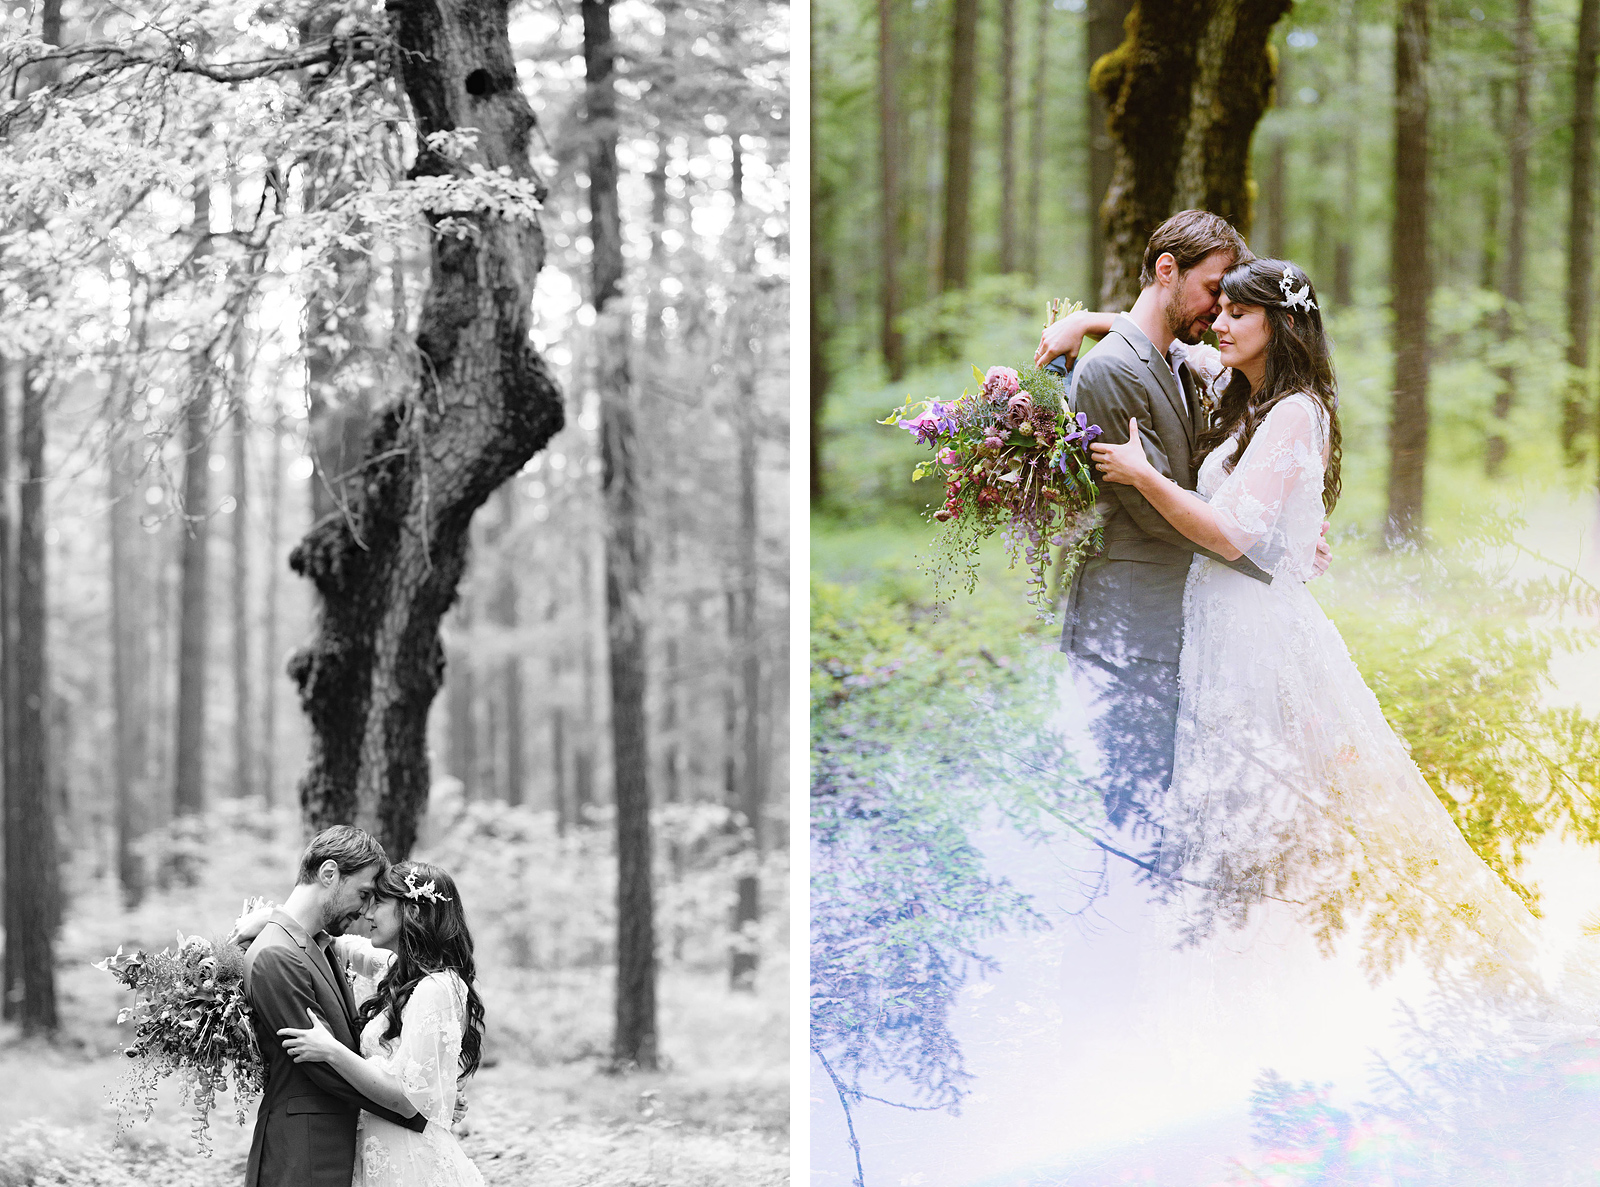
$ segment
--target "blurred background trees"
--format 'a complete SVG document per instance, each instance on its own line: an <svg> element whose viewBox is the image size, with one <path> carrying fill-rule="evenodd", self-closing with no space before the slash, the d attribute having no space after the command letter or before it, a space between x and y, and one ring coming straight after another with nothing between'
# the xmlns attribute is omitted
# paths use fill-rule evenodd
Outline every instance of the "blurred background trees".
<svg viewBox="0 0 1600 1187"><path fill-rule="evenodd" d="M1382 392L1362 397L1355 454L1381 469L1382 515L1401 539L1418 540L1436 515L1430 467L1470 464L1501 489L1556 468L1591 489L1600 470L1592 341L1595 13L1579 0L1353 0L1197 5L1150 0L1048 0L1023 24L1009 6L930 0L887 7L858 0L828 0L814 9L813 405L858 382L956 358L975 311L1008 303L1032 310L1047 293L1125 309L1136 289L1129 274L1155 221L1186 205L1208 205L1236 222L1257 252L1288 256L1309 270L1331 314L1346 379L1381 376ZM816 491L829 492L831 430L820 410ZM1024 137L1020 107L1040 114Z"/></svg>
<svg viewBox="0 0 1600 1187"><path fill-rule="evenodd" d="M4 595L7 819L9 909L38 902L53 926L112 893L125 906L214 877L213 820L241 796L249 810L375 820L396 857L482 803L539 815L569 844L610 827L618 775L635 776L646 813L715 808L728 842L716 847L726 977L759 946L739 887L784 840L787 689L787 12L765 2L614 9L616 198L611 244L627 265L609 303L593 286L597 246L581 13L535 4L511 6L509 58L462 66L448 113L421 110L392 38L416 37L371 4L170 4L154 10L61 0L58 34L39 5L8 10L0 53L8 97L0 111L0 349L7 377L0 412L0 595ZM618 771L608 609L602 413L605 399L627 403L635 422L636 533L651 544L625 608L639 621L639 770ZM459 266L498 233L524 237L506 252L497 331ZM317 750L286 670L296 649L302 696L337 711L327 724L343 753ZM7 1015L40 994L22 989L22 936L7 915ZM10 770L29 710L39 714L43 777ZM655 864L657 897L704 855L702 843ZM391 784L410 747L432 783L402 794ZM500 102L514 96L532 118L523 148ZM625 387L607 394L600 366L626 354ZM20 688L35 642L42 654L38 695ZM372 595L377 572L406 590ZM611 309L612 338L601 343L599 307ZM408 727L402 700L432 711ZM557 384L566 423L551 437ZM408 549L424 563L409 570L391 559Z"/></svg>

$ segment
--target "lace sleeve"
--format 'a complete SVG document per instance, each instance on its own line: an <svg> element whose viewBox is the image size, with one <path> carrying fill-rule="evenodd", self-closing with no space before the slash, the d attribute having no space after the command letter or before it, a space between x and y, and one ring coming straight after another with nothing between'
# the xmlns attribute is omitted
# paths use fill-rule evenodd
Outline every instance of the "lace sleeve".
<svg viewBox="0 0 1600 1187"><path fill-rule="evenodd" d="M1185 350L1186 360L1204 387L1211 388L1215 387L1219 381L1228 377L1232 373L1222 363L1220 353L1217 349L1202 342L1187 346Z"/></svg>
<svg viewBox="0 0 1600 1187"><path fill-rule="evenodd" d="M350 970L355 976L376 980L387 970L394 957L392 952L374 947L365 937L345 935L333 939L334 949L339 962Z"/></svg>
<svg viewBox="0 0 1600 1187"><path fill-rule="evenodd" d="M1323 514L1323 412L1307 395L1295 394L1277 404L1258 428L1243 456L1209 499L1223 534L1252 561L1274 576L1280 572L1305 579L1310 577Z"/></svg>
<svg viewBox="0 0 1600 1187"><path fill-rule="evenodd" d="M408 1098L429 1121L449 1128L455 1107L465 1015L465 987L455 973L433 973L418 983L403 1011L401 1033L390 1066Z"/></svg>

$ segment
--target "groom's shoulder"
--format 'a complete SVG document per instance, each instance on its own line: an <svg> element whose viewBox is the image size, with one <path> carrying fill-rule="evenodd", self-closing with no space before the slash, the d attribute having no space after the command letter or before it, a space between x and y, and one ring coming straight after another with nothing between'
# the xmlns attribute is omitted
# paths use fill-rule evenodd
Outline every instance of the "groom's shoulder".
<svg viewBox="0 0 1600 1187"><path fill-rule="evenodd" d="M264 976L271 977L297 964L295 943L282 928L269 923L252 942L245 954L245 974L247 986L254 977Z"/></svg>
<svg viewBox="0 0 1600 1187"><path fill-rule="evenodd" d="M1090 350L1081 357L1075 369L1077 383L1108 380L1115 381L1122 380L1141 385L1143 372L1138 354L1125 337L1113 331L1107 334Z"/></svg>

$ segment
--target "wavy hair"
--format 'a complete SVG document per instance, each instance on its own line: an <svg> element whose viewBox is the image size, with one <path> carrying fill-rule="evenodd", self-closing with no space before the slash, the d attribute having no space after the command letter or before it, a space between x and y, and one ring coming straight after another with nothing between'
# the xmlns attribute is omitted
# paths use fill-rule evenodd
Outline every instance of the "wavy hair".
<svg viewBox="0 0 1600 1187"><path fill-rule="evenodd" d="M1214 450L1236 436L1239 444L1224 466L1229 472L1243 455L1260 424L1275 405L1293 393L1308 393L1322 405L1329 419L1330 449L1322 491L1324 511L1331 514L1339 496L1342 453L1341 433L1337 410L1337 385L1320 309L1288 308L1281 285L1286 269L1293 269L1296 289L1303 285L1314 306L1317 302L1308 275L1286 260L1258 258L1239 263L1224 274L1221 287L1232 303L1263 308L1269 333L1261 391L1254 391L1242 371L1235 367L1229 385L1222 391L1212 425L1197 440L1196 468Z"/></svg>
<svg viewBox="0 0 1600 1187"><path fill-rule="evenodd" d="M461 978L467 989L467 1016L460 1056L460 1076L472 1075L480 1066L485 1010L475 987L474 946L455 883L445 870L425 862L403 861L391 866L373 887L376 897L395 900L399 904L400 924L395 959L373 995L359 1008L362 1026L386 1009L390 1022L383 1038L387 1041L399 1037L403 1011L418 983L432 972L455 971ZM433 883L435 890L448 901L408 897L407 875L417 884Z"/></svg>

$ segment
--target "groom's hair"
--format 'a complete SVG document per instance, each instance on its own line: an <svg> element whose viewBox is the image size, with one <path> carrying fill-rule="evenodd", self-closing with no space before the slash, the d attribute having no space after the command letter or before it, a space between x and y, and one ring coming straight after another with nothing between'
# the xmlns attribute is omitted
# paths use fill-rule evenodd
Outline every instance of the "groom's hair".
<svg viewBox="0 0 1600 1187"><path fill-rule="evenodd" d="M1245 263L1254 258L1240 233L1221 216L1203 210L1184 210L1168 218L1151 235L1143 260L1140 276L1140 289L1150 287L1156 281L1156 263L1162 254L1170 253L1174 256L1180 274L1186 272L1219 250L1228 253L1233 264Z"/></svg>
<svg viewBox="0 0 1600 1187"><path fill-rule="evenodd" d="M389 864L381 844L364 830L346 825L337 825L324 830L311 840L301 856L297 883L304 885L314 883L318 871L326 860L334 860L342 878L374 864L379 866L379 876L386 872Z"/></svg>

